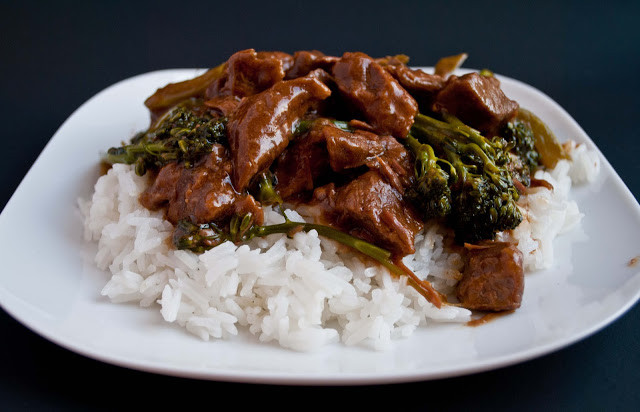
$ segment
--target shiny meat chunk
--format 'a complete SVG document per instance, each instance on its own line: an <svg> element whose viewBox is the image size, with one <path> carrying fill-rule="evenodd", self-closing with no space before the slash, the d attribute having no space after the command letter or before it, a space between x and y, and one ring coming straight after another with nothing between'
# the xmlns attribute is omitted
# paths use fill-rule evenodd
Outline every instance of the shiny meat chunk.
<svg viewBox="0 0 640 412"><path fill-rule="evenodd" d="M415 180L415 171L414 166L415 160L413 154L403 145L396 139L390 136L381 136L380 138L384 148L383 154L374 158L367 162L367 166L371 169L377 170L392 187L401 194L404 194L406 188L410 186Z"/></svg>
<svg viewBox="0 0 640 412"><path fill-rule="evenodd" d="M274 174L277 180L276 191L284 200L296 195L313 190L318 179L331 171L329 161L325 140L325 136L322 132L323 126L316 126L309 132L287 147L278 158L274 168Z"/></svg>
<svg viewBox="0 0 640 412"><path fill-rule="evenodd" d="M342 95L349 100L380 135L391 135L397 138L406 138L418 109L417 102L384 68L368 55L360 52L346 53L334 64L332 71L336 83Z"/></svg>
<svg viewBox="0 0 640 412"><path fill-rule="evenodd" d="M250 195L237 193L231 184L230 177L232 166L227 150L222 145L215 145L212 152L192 168L187 168L181 163L170 163L161 169L151 185L141 194L139 201L145 207L151 210L159 210L165 208L165 213L167 220L174 224L183 219L187 219L194 223L223 223L235 214L244 215L251 212L256 223L261 224L263 220L263 213L259 203Z"/></svg>
<svg viewBox="0 0 640 412"><path fill-rule="evenodd" d="M341 171L345 169L355 168L366 164L374 158L383 154L385 150L385 147L379 136L373 133L365 131L356 131L352 133L341 130L334 127L328 127L329 132L325 133L327 148L330 164L334 171Z"/></svg>
<svg viewBox="0 0 640 412"><path fill-rule="evenodd" d="M467 262L462 279L457 286L457 297L465 308L486 311L500 311L513 310L520 307L524 288L523 254L515 245L499 242L490 245L474 247L468 251Z"/></svg>
<svg viewBox="0 0 640 412"><path fill-rule="evenodd" d="M205 98L210 99L217 96L234 96L243 97L252 95L265 90L283 79L286 71L292 63L292 56L281 52L257 52L252 48L234 53L227 61L225 75L211 84L206 91Z"/></svg>
<svg viewBox="0 0 640 412"><path fill-rule="evenodd" d="M286 198L315 188L323 177L331 176L331 172L342 173L364 166L377 171L400 193L404 193L404 189L414 180L414 161L410 152L392 136L380 136L365 130L346 131L337 127L327 120L321 119L316 122L312 129L287 148L278 159L274 171L278 182L276 188L281 197Z"/></svg>
<svg viewBox="0 0 640 412"><path fill-rule="evenodd" d="M336 127L329 120L321 119L316 121L313 127L306 134L301 136L285 150L279 158L274 170L277 181L276 189L281 197L285 198L314 189L322 177L330 177L332 172L341 172L347 169L353 169L364 165L373 158L382 154L385 148L377 135L364 131L349 132Z"/></svg>
<svg viewBox="0 0 640 412"><path fill-rule="evenodd" d="M270 88L256 95L246 97L230 116L227 125L229 143L233 162L232 182L236 190L240 192L245 190L254 176L259 172L269 167L288 145L291 138L294 124L316 104L325 99L331 94L331 90L319 79L323 74L315 71L296 79L278 82Z"/></svg>
<svg viewBox="0 0 640 412"><path fill-rule="evenodd" d="M322 52L315 50L308 51L302 50L304 51L296 51L293 56L293 64L286 73L285 79L291 79L303 76L316 69L319 68L330 72L333 64L338 60L337 57L331 56L327 56Z"/></svg>
<svg viewBox="0 0 640 412"><path fill-rule="evenodd" d="M293 56L285 52L279 51L258 51L256 56L260 59L270 59L277 60L281 61L283 70L285 73L290 70L294 62Z"/></svg>
<svg viewBox="0 0 640 412"><path fill-rule="evenodd" d="M230 115L237 107L240 103L241 99L236 96L216 96L204 102L204 105L210 108L214 112L220 116L226 117Z"/></svg>
<svg viewBox="0 0 640 412"><path fill-rule="evenodd" d="M384 67L400 84L407 91L415 98L419 106L422 111L429 111L437 95L444 87L446 83L446 79L442 76L435 74L428 73L419 69L412 69L405 65L389 65Z"/></svg>
<svg viewBox="0 0 640 412"><path fill-rule="evenodd" d="M376 171L372 170L361 175L344 186L337 188L333 183L317 188L314 192L313 203L319 205L323 211L323 218L327 221L352 235L385 248L398 257L414 253L414 237L422 229L423 225L415 212L396 190Z"/></svg>
<svg viewBox="0 0 640 412"><path fill-rule="evenodd" d="M473 72L459 77L455 76L449 77L447 84L438 94L433 105L433 110L439 112L444 110L458 118L463 122L476 129L488 137L492 137L497 134L504 125L516 115L519 107L518 103L508 98L501 89L499 80L493 76L489 77Z"/></svg>

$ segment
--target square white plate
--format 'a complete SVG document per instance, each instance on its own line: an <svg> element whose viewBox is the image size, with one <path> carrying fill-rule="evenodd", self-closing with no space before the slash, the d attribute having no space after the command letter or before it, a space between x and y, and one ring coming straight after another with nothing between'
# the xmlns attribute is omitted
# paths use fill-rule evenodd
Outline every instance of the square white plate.
<svg viewBox="0 0 640 412"><path fill-rule="evenodd" d="M640 205L601 154L601 173L594 183L574 188L572 195L585 215L581 229L558 238L555 245L556 264L552 269L527 275L523 305L514 313L478 327L459 325L439 325L418 330L408 339L395 342L391 351L379 352L364 348L335 345L313 353L299 353L259 342L248 332L231 341L204 341L163 321L158 311L125 304L113 304L99 294L110 275L95 268L93 261L96 245L85 243L76 199L89 198L99 174L100 154L148 126L149 118L143 101L160 86L195 76L202 70L182 69L147 73L117 83L88 100L55 133L0 215L0 248L5 266L0 275L0 304L9 314L45 338L85 356L130 368L178 376L207 379L261 383L304 384L373 384L432 379L478 372L519 362L563 348L605 327L635 304L640 295L640 270L629 261L640 254ZM540 116L561 140L572 139L598 150L577 123L549 97L521 82L499 75L506 94Z"/></svg>

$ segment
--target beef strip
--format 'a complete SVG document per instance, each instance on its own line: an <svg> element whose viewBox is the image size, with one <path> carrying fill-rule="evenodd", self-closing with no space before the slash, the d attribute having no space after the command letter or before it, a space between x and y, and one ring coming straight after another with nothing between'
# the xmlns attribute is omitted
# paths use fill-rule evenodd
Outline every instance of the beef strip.
<svg viewBox="0 0 640 412"><path fill-rule="evenodd" d="M331 56L327 56L322 52L315 50L308 51L302 50L304 51L296 51L293 56L293 64L286 73L285 79L291 79L303 76L316 69L320 68L330 73L332 65L339 59L337 57Z"/></svg>
<svg viewBox="0 0 640 412"><path fill-rule="evenodd" d="M237 108L241 101L240 97L234 96L216 96L204 102L204 105L208 107L215 113L220 116L227 117Z"/></svg>
<svg viewBox="0 0 640 412"><path fill-rule="evenodd" d="M402 195L389 184L382 175L375 170L371 170L359 176L342 187L336 188L335 184L331 183L318 188L314 191L312 204L318 205L322 211L322 219L352 235L380 246L392 252L395 256L399 257L414 253L414 237L422 229L423 225L411 205L404 201Z"/></svg>
<svg viewBox="0 0 640 412"><path fill-rule="evenodd" d="M384 68L368 55L360 52L346 53L333 65L332 72L334 78L340 92L364 116L365 120L371 124L379 134L390 135L401 139L406 137L418 110L418 106L415 100Z"/></svg>
<svg viewBox="0 0 640 412"><path fill-rule="evenodd" d="M260 59L270 59L277 60L281 61L283 70L285 73L290 70L293 65L294 61L294 57L287 53L280 51L258 51L256 56Z"/></svg>
<svg viewBox="0 0 640 412"><path fill-rule="evenodd" d="M496 242L491 244L478 246L468 250L467 261L461 281L457 285L456 294L462 305L466 308L474 310L491 311L500 311L513 310L520 307L524 288L523 254L514 244L502 242Z"/></svg>
<svg viewBox="0 0 640 412"><path fill-rule="evenodd" d="M226 62L225 74L210 85L207 89L205 95L207 99L219 96L234 96L243 97L252 95L263 91L280 81L284 78L286 70L291 66L293 59L290 55L280 52L257 52L252 48L234 53Z"/></svg>
<svg viewBox="0 0 640 412"><path fill-rule="evenodd" d="M317 186L322 177L333 172L349 172L362 166L377 170L399 193L404 193L404 189L414 180L413 157L401 143L391 136L379 136L369 131L357 129L351 132L338 128L327 119L318 119L310 130L287 148L278 159L274 171L278 182L276 188L281 197L287 198L312 189Z"/></svg>
<svg viewBox="0 0 640 412"><path fill-rule="evenodd" d="M433 105L433 110L439 112L444 110L457 117L463 122L477 129L489 138L495 136L505 124L516 115L519 107L518 103L508 98L501 89L499 80L493 76L489 77L473 72L460 76L450 76L445 87L439 92Z"/></svg>
<svg viewBox="0 0 640 412"><path fill-rule="evenodd" d="M393 188L401 194L404 194L406 188L413 184L415 177L415 168L414 170L415 159L412 153L396 139L390 136L381 136L380 138L384 147L384 153L370 160L366 165L371 169L377 170Z"/></svg>
<svg viewBox="0 0 640 412"><path fill-rule="evenodd" d="M436 74L431 74L419 69L412 69L403 64L397 64L395 65L388 65L384 67L400 84L405 89L415 98L418 103L420 110L425 112L430 111L437 95L444 87L446 83L446 78Z"/></svg>
<svg viewBox="0 0 640 412"><path fill-rule="evenodd" d="M331 172L323 130L327 123L319 120L309 132L301 136L281 153L277 160L273 169L277 182L275 189L284 200L305 192L312 191L315 186L315 182L322 176Z"/></svg>
<svg viewBox="0 0 640 412"><path fill-rule="evenodd" d="M269 167L272 163L288 145L291 138L294 124L316 104L325 99L331 94L331 90L320 80L326 73L319 68L305 76L291 80L281 81L261 93L245 98L230 116L227 125L228 137L233 163L232 181L237 191L241 192L245 190L253 177L259 172Z"/></svg>
<svg viewBox="0 0 640 412"><path fill-rule="evenodd" d="M227 149L221 145L213 145L213 151L191 168L187 168L181 163L174 162L166 165L159 171L152 184L141 194L139 201L145 207L151 210L158 210L165 208L166 219L174 224L183 219L187 219L194 223L207 223L211 222L222 224L234 214L244 215L251 212L255 223L261 224L263 220L263 214L260 204L250 195L236 192L231 184L230 177L232 166L231 160Z"/></svg>

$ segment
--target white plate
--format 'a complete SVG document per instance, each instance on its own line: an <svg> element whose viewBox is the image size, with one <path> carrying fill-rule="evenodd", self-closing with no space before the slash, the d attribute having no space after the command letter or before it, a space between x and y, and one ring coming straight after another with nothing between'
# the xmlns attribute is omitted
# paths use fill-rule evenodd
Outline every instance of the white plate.
<svg viewBox="0 0 640 412"><path fill-rule="evenodd" d="M0 244L4 266L0 274L0 302L3 308L26 326L55 343L86 356L117 365L164 374L207 379L261 383L304 384L369 384L422 380L461 375L513 364L557 350L600 330L628 310L640 297L640 268L627 263L640 253L640 206L601 153L602 169L596 183L575 189L573 195L585 216L581 230L557 238L555 268L527 275L523 306L513 314L477 327L445 325L419 330L409 339L397 341L390 351L378 352L367 349L335 345L314 353L299 353L260 343L248 333L232 341L204 341L164 322L157 310L143 309L135 305L112 304L99 294L109 275L95 268L92 260L96 245L84 243L76 198L88 198L99 175L99 155L108 147L114 146L148 125L148 114L142 102L161 85L195 76L200 71L188 69L153 72L127 79L104 90L80 107L57 131L0 215ZM506 94L542 117L561 140L570 138L596 148L588 136L562 108L538 90L509 78L501 77Z"/></svg>

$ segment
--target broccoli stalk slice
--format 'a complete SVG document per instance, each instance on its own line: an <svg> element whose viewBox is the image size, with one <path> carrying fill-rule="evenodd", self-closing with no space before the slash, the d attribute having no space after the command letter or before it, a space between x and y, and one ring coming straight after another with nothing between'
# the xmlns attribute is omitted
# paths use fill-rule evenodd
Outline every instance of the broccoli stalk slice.
<svg viewBox="0 0 640 412"><path fill-rule="evenodd" d="M179 222L174 233L174 245L179 249L191 250L197 253L201 253L227 241L235 243L244 243L256 237L264 237L275 234L285 234L291 236L299 231L308 232L314 230L321 236L331 239L351 248L373 259L388 269L395 276L407 276L408 284L420 293L431 303L440 308L442 304L441 298L428 281L419 278L400 261L394 259L392 253L373 244L326 225L291 221L284 213L285 223L270 225L253 225L253 218L250 213L243 216L236 215L232 217L227 231L214 224L195 224L185 220Z"/></svg>
<svg viewBox="0 0 640 412"><path fill-rule="evenodd" d="M283 204L282 198L276 191L273 183L274 179L273 175L268 171L262 173L258 176L257 189L256 199L263 205Z"/></svg>

